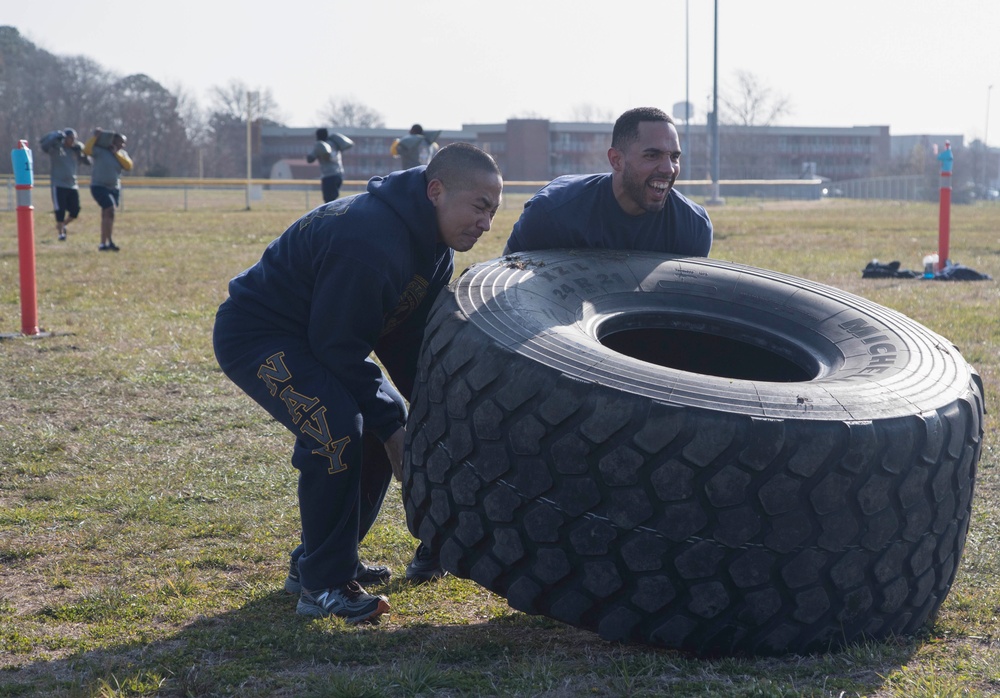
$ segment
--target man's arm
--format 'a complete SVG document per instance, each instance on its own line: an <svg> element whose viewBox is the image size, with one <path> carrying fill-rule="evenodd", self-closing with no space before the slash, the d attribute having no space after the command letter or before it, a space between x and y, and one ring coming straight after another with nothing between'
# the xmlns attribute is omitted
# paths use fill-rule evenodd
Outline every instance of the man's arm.
<svg viewBox="0 0 1000 698"><path fill-rule="evenodd" d="M393 475L396 480L401 482L403 475L402 464L404 452L405 434L405 427L400 427L383 443L389 460Z"/></svg>
<svg viewBox="0 0 1000 698"><path fill-rule="evenodd" d="M550 249L571 246L567 244L562 230L540 203L529 200L526 204L521 216L515 224L505 246L503 254L540 249Z"/></svg>
<svg viewBox="0 0 1000 698"><path fill-rule="evenodd" d="M694 253L700 256L708 257L712 247L714 235L714 228L710 220L706 216L705 225L701 228L698 240L695 242L697 251Z"/></svg>
<svg viewBox="0 0 1000 698"><path fill-rule="evenodd" d="M328 253L317 269L310 310L308 337L311 350L341 383L354 399L363 417L366 429L372 430L383 442L405 423L405 417L388 395L380 390L384 379L381 369L369 357L380 335L385 315L393 309L398 301L398 293L380 272L351 255Z"/></svg>
<svg viewBox="0 0 1000 698"><path fill-rule="evenodd" d="M677 232L674 241L674 253L683 254L694 256L708 257L713 243L714 232L713 225L706 210L701 206L683 197L678 194L677 203L674 209L675 215L672 223Z"/></svg>
<svg viewBox="0 0 1000 698"><path fill-rule="evenodd" d="M92 165L92 159L89 155L84 152L83 146L77 142L73 147L74 152L77 159L80 164L88 165Z"/></svg>
<svg viewBox="0 0 1000 698"><path fill-rule="evenodd" d="M133 162L130 157L124 149L120 149L114 152L115 158L125 171L131 171L133 167Z"/></svg>
<svg viewBox="0 0 1000 698"><path fill-rule="evenodd" d="M386 369L396 387L407 400L411 400L417 369L417 362L429 314L437 298L451 279L454 267L451 257L448 262L440 266L435 276L430 282L427 293L418 306L395 328L380 337L374 350L379 360Z"/></svg>
<svg viewBox="0 0 1000 698"><path fill-rule="evenodd" d="M354 146L354 143L351 139L344 135L339 133L330 134L329 142L337 149L341 151L347 150Z"/></svg>

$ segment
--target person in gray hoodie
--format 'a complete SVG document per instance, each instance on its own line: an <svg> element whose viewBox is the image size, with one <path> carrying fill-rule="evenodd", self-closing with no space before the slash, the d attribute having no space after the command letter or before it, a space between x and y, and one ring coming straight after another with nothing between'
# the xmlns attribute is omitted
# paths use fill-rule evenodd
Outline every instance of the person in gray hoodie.
<svg viewBox="0 0 1000 698"><path fill-rule="evenodd" d="M391 146L390 151L393 156L400 158L403 170L420 165L427 165L439 149L436 139L440 136L441 131L425 132L420 124L414 124L409 131L408 135L400 139L396 139Z"/></svg>
<svg viewBox="0 0 1000 698"><path fill-rule="evenodd" d="M121 171L130 171L133 167L133 163L125 149L126 137L119 133L109 133L97 128L84 147L84 153L94 158L91 181L91 194L102 210L100 251L118 251L119 247L113 241L112 237L115 212L120 203Z"/></svg>
<svg viewBox="0 0 1000 698"><path fill-rule="evenodd" d="M330 134L326 128L320 128L315 131L317 139L312 151L306 157L308 163L319 161L321 182L324 203L328 203L338 198L344 174L341 152L354 146L353 141L342 134L336 133Z"/></svg>
<svg viewBox="0 0 1000 698"><path fill-rule="evenodd" d="M59 240L65 241L67 237L67 225L78 217L81 210L77 177L78 164L91 165L91 158L83 153L83 146L77 140L77 132L70 127L61 131L53 132L42 139L41 148L49 155L51 162L50 174L53 206L56 222L56 228Z"/></svg>

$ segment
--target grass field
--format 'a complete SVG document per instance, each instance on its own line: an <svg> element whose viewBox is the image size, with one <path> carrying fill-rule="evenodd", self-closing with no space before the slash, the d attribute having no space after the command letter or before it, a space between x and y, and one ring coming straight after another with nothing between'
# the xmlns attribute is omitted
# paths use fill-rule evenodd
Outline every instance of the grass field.
<svg viewBox="0 0 1000 698"><path fill-rule="evenodd" d="M836 202L732 202L711 211L717 231L712 257L752 264L831 284L901 311L954 341L986 383L988 413L972 523L959 575L936 623L919 637L859 645L835 653L767 659L701 659L650 647L605 643L595 635L542 618L523 615L470 581L452 578L414 588L395 578L377 591L389 594L393 613L377 627L350 628L335 620L310 620L294 615L295 600L281 591L288 553L298 538L294 471L288 463L290 438L219 372L211 351L210 330L229 278L256 260L266 244L298 215L293 207L244 211L238 196L218 210L143 203L141 192L132 192L115 228L120 253L97 253L98 217L89 200L67 243L57 243L44 201L36 214L39 321L50 336L0 340L0 696L581 696L983 696L1000 694L1000 516L997 379L1000 372L1000 292L996 283L861 279L861 270L872 257L919 269L923 255L937 248L937 205ZM996 277L1000 271L1000 207L963 205L952 210L952 259ZM395 484L378 524L361 548L364 558L392 566L399 578L413 550ZM20 326L15 215L0 212L0 333L18 333ZM458 258L458 268L499 254L525 197L510 197L484 242Z"/></svg>

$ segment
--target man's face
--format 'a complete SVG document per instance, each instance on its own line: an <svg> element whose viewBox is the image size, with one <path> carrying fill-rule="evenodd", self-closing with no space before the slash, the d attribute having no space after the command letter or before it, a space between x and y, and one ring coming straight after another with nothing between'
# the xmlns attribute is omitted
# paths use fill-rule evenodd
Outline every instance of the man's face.
<svg viewBox="0 0 1000 698"><path fill-rule="evenodd" d="M613 172L613 190L618 202L627 214L634 215L662 210L669 194L680 171L680 160L681 152L678 134L675 125L657 120L638 123L638 138L627 146L626 150L609 149L608 156Z"/></svg>
<svg viewBox="0 0 1000 698"><path fill-rule="evenodd" d="M502 178L497 174L477 173L461 189L457 188L448 189L440 180L432 180L428 185L428 196L436 208L439 233L439 240L454 250L460 252L468 251L491 226L492 220L499 206L502 192Z"/></svg>
<svg viewBox="0 0 1000 698"><path fill-rule="evenodd" d="M64 146L70 148L74 146L76 142L75 136L71 134L67 134L64 138Z"/></svg>

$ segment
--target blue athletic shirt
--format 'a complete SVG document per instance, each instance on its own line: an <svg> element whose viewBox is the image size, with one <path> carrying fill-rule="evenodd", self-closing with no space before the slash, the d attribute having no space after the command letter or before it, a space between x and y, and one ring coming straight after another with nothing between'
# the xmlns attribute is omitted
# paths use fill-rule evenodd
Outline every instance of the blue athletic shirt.
<svg viewBox="0 0 1000 698"><path fill-rule="evenodd" d="M551 182L529 199L506 244L505 252L566 248L598 248L661 252L697 256L708 256L713 240L713 226L705 209L672 189L662 210L634 216L625 213L613 195L611 173L601 174L560 176Z"/></svg>
<svg viewBox="0 0 1000 698"><path fill-rule="evenodd" d="M369 180L366 192L325 204L302 217L269 245L258 262L231 280L229 286L230 302L253 318L252 327L267 332L306 338L315 356L337 377L358 403L366 428L374 431L384 440L400 425L397 405L379 390L384 377L376 364L366 360L373 350L402 394L409 399L427 313L440 290L452 279L454 251L439 241L436 211L426 194L424 166Z"/></svg>

